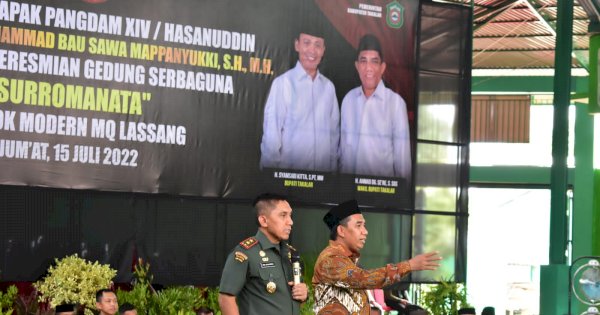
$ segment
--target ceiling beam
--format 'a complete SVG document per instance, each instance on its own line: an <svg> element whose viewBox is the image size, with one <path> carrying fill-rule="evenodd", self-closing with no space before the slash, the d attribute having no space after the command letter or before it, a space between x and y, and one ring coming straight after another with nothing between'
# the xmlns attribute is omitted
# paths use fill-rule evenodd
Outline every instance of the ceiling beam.
<svg viewBox="0 0 600 315"><path fill-rule="evenodd" d="M474 76L472 79L472 92L477 93L488 92L508 92L539 93L553 93L553 69L545 69L551 73L544 76L523 76L519 75L511 76L500 76L496 75L490 76ZM571 92L576 93L587 93L589 87L588 76L572 76ZM504 71L510 72L510 68Z"/></svg>
<svg viewBox="0 0 600 315"><path fill-rule="evenodd" d="M485 17L485 19L473 26L473 32L482 27L486 25L498 16L518 3L521 0L503 0L498 2L498 4L492 8L484 11L473 16L473 20L475 21L481 18Z"/></svg>
<svg viewBox="0 0 600 315"><path fill-rule="evenodd" d="M474 7L481 8L492 8L492 7L487 5L474 2L470 0L445 0L439 2L447 2L456 4L467 5L473 5Z"/></svg>
<svg viewBox="0 0 600 315"><path fill-rule="evenodd" d="M586 13L589 19L588 32L593 33L600 33L600 7L598 1L592 0L578 0L579 3Z"/></svg>
<svg viewBox="0 0 600 315"><path fill-rule="evenodd" d="M548 20L548 15L541 13L539 9L544 7L539 5L538 0L523 0L531 10L532 13L538 17L540 21L545 27L552 35L556 36L556 25L552 25ZM571 50L571 56L577 60L586 70L589 70L589 60L583 60L580 55L576 54ZM572 29L571 32L572 34ZM572 42L572 37L571 40Z"/></svg>
<svg viewBox="0 0 600 315"><path fill-rule="evenodd" d="M579 3L584 10L587 14L589 19L594 22L598 22L600 19L600 6L597 1L591 0L578 0Z"/></svg>
<svg viewBox="0 0 600 315"><path fill-rule="evenodd" d="M476 39L485 39L506 38L550 38L548 37L554 38L554 36L549 34L509 34L505 35L501 34L499 35L474 35L473 38ZM587 37L588 33L573 33L574 38L575 37L579 36L580 37Z"/></svg>
<svg viewBox="0 0 600 315"><path fill-rule="evenodd" d="M502 21L496 20L491 22L491 23L496 24L506 24L510 23L529 22L536 22L539 20L537 19L519 19L517 20L500 20ZM588 17L586 16L584 17L573 17L573 21L582 22L586 22L588 21ZM555 23L557 19L553 17L548 15L546 19L549 23ZM480 24L480 22L474 22L475 25Z"/></svg>
<svg viewBox="0 0 600 315"><path fill-rule="evenodd" d="M550 51L552 52L556 50L553 48L549 48L529 49L504 49L498 48L500 49L495 49L492 51L488 49L489 50L481 49L473 49L474 52L492 52L496 53L505 52L537 52ZM589 50L586 48L575 48L571 50L574 51L580 51L584 52Z"/></svg>
<svg viewBox="0 0 600 315"><path fill-rule="evenodd" d="M529 7L530 11L534 14L547 30L549 32L554 36L556 36L556 31L555 26L551 25L548 21L548 16L544 14L540 13L538 9L539 5L536 0L524 0L524 3Z"/></svg>
<svg viewBox="0 0 600 315"><path fill-rule="evenodd" d="M520 0L502 0L492 6L486 6L484 11L478 13L473 16L474 19L478 19L490 14L494 14L500 11L500 12L505 11L508 7L512 7L513 5L519 1Z"/></svg>

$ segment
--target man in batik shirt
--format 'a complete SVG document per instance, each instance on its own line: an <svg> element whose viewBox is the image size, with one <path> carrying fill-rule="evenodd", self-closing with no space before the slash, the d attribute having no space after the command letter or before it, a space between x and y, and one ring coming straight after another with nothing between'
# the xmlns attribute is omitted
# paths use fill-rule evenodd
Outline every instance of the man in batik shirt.
<svg viewBox="0 0 600 315"><path fill-rule="evenodd" d="M365 219L361 213L356 200L351 200L334 207L322 218L330 230L330 243L320 254L316 263L312 280L315 291L315 313L319 315L362 315L371 313L366 290L380 288L401 280L402 277L412 271L423 270L433 270L437 268L441 259L437 252L422 254L416 256L407 261L387 265L378 269L366 270L357 266L360 251L364 246L368 232L365 226Z"/></svg>

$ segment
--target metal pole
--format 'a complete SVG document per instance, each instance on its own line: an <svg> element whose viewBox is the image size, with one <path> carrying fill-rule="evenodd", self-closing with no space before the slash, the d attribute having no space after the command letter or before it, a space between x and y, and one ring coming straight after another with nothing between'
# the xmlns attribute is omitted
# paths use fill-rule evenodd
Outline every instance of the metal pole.
<svg viewBox="0 0 600 315"><path fill-rule="evenodd" d="M567 166L566 162L568 151L568 108L570 103L571 63L573 15L573 0L558 0L556 51L555 59L554 94L554 118L552 150L553 163L551 169L551 203L550 226L550 241L549 260L550 264L566 264L567 237L568 233L567 214Z"/></svg>

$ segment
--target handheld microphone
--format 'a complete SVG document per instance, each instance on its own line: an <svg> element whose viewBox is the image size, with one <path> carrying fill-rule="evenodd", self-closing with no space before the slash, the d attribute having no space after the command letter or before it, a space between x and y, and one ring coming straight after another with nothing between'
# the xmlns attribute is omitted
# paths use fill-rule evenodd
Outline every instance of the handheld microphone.
<svg viewBox="0 0 600 315"><path fill-rule="evenodd" d="M292 263L293 277L293 282L294 284L298 284L301 283L301 274L300 257L297 255L293 255L291 258Z"/></svg>

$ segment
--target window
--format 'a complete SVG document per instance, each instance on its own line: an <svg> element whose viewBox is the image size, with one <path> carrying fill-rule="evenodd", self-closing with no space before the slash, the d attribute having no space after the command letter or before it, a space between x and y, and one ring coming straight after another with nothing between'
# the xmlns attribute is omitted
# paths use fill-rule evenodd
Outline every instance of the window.
<svg viewBox="0 0 600 315"><path fill-rule="evenodd" d="M494 306L498 314L503 314L507 311L523 314L539 314L539 266L548 264L550 201L550 189L469 188L469 233L467 249L468 254L467 267L467 288L470 302L479 310L486 306Z"/></svg>

